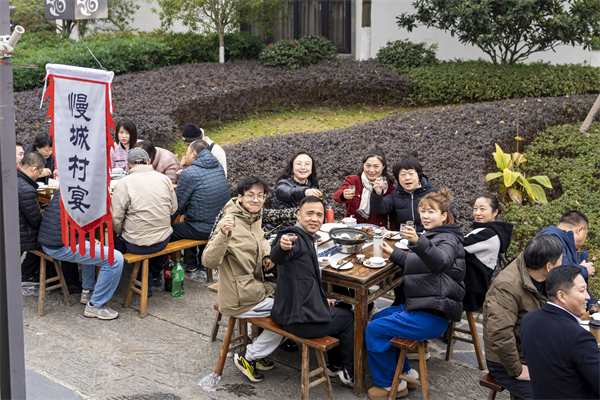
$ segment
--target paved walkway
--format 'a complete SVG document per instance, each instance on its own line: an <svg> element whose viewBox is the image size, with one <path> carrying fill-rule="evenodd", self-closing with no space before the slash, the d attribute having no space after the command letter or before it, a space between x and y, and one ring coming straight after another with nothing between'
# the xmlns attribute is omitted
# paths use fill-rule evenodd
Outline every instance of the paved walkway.
<svg viewBox="0 0 600 400"><path fill-rule="evenodd" d="M148 315L143 320L139 318L139 296L134 295L131 308L122 309L126 283L131 273L131 267L126 267L119 287L109 306L120 313L119 319L104 321L84 317L83 312L85 306L79 302L79 295L72 295L74 306L68 308L59 292L55 291L47 295L46 316L37 316L37 296L23 296L23 304L26 368L88 399L139 400L228 399L235 398L281 400L299 398L301 353L287 353L278 349L271 357L276 363L276 368L265 373L266 378L261 384L251 384L233 365L230 358L227 362L222 379L215 392L205 392L197 385L201 378L213 372L219 353L224 327L216 342L210 342L209 337L215 314L216 294L209 292L204 280L185 279L185 297L176 298L154 288L154 296L148 301ZM445 362L445 345L436 338L430 346L431 356L428 365L432 399L481 399L487 397L487 392L478 386L478 379L485 373L475 368L476 362L471 346L458 342L455 346L454 361ZM335 399L356 399L352 391L335 378L333 383ZM310 391L311 399L326 399L324 390L320 386ZM48 391L44 399L65 399L67 395ZM408 399L422 399L421 388L409 392ZM387 299L378 302L379 309L386 306ZM507 399L507 395L503 393L496 398ZM34 382L31 392L40 386ZM368 388L373 384L368 376Z"/></svg>

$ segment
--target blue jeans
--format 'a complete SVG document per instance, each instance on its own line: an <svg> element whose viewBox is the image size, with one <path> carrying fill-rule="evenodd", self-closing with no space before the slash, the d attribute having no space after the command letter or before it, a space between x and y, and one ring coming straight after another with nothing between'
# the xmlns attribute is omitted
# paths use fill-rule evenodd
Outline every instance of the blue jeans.
<svg viewBox="0 0 600 400"><path fill-rule="evenodd" d="M399 305L386 308L373 316L371 321L367 326L366 333L367 355L374 383L381 387L391 387L397 364L396 348L391 347L391 340L396 337L422 341L440 336L447 328L449 323L448 319L422 311L404 311L404 305ZM407 356L402 372L408 372L411 368Z"/></svg>
<svg viewBox="0 0 600 400"><path fill-rule="evenodd" d="M70 248L65 247L57 248L49 248L42 246L43 250L51 257L57 260L77 263L82 266L82 285L83 289L93 291L91 302L94 306L98 307L103 305L111 299L118 285L122 273L124 261L122 254L116 250L114 252L114 261L112 265L108 263L108 247L104 247L105 261L101 261L101 252L100 245L95 245L95 258L90 258L90 243L86 241L86 252L83 257L79 252L79 244L74 254ZM97 282L95 276L95 266L101 266Z"/></svg>

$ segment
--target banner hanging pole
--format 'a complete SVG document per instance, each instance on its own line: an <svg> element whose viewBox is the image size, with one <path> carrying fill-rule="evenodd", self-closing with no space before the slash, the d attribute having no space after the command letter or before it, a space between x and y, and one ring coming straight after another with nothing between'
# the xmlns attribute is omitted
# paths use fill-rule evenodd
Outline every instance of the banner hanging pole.
<svg viewBox="0 0 600 400"><path fill-rule="evenodd" d="M17 176L15 148L16 140L14 114L13 71L11 66L0 65L0 115L0 277L0 399L26 400L24 353L22 296L20 281L20 242L18 212ZM10 15L9 0L0 0L0 35L10 35Z"/></svg>

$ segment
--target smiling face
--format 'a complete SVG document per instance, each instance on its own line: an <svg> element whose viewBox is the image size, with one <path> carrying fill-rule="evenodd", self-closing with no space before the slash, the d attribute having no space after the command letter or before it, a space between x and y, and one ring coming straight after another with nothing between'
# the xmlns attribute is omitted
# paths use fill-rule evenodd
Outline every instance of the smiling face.
<svg viewBox="0 0 600 400"><path fill-rule="evenodd" d="M489 200L483 197L479 197L481 198L476 199L473 210L473 215L476 222L484 223L489 222L495 221L496 217L498 214L498 210L493 211L490 205Z"/></svg>
<svg viewBox="0 0 600 400"><path fill-rule="evenodd" d="M587 303L590 298L589 294L587 292L587 285L582 275L579 274L573 281L574 285L568 293L559 290L557 295L560 305L578 317L583 316L587 310Z"/></svg>
<svg viewBox="0 0 600 400"><path fill-rule="evenodd" d="M311 175L312 171L312 159L306 154L301 154L296 157L293 163L293 175L294 179L300 183L305 183Z"/></svg>
<svg viewBox="0 0 600 400"><path fill-rule="evenodd" d="M430 230L438 226L443 225L447 218L447 212L441 213L440 210L433 207L429 204L425 204L424 206L419 208L420 217L423 225L426 230Z"/></svg>
<svg viewBox="0 0 600 400"><path fill-rule="evenodd" d="M36 147L36 150L46 159L48 159L52 154L52 147L49 145L42 147Z"/></svg>
<svg viewBox="0 0 600 400"><path fill-rule="evenodd" d="M257 213L261 210L266 198L263 187L259 185L253 185L250 189L245 191L243 196L238 194L238 200L241 206L247 211L253 214Z"/></svg>
<svg viewBox="0 0 600 400"><path fill-rule="evenodd" d="M382 162L379 158L375 157L369 157L363 165L363 170L368 180L373 181L381 176L382 172L383 172L384 166Z"/></svg>
<svg viewBox="0 0 600 400"><path fill-rule="evenodd" d="M120 127L118 134L118 139L120 143L124 146L129 146L130 142L130 134L124 127Z"/></svg>
<svg viewBox="0 0 600 400"><path fill-rule="evenodd" d="M303 204L297 212L297 218L299 223L305 230L313 235L320 229L323 223L324 217L324 208L322 202L308 202Z"/></svg>
<svg viewBox="0 0 600 400"><path fill-rule="evenodd" d="M405 170L407 169L401 169L398 176L398 180L403 189L408 192L411 193L419 187L419 179L418 174L415 169Z"/></svg>

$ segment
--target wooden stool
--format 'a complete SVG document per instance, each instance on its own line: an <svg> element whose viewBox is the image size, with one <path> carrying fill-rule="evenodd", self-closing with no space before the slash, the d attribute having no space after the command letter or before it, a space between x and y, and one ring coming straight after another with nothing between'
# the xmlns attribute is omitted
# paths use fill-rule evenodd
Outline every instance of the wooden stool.
<svg viewBox="0 0 600 400"><path fill-rule="evenodd" d="M395 338L390 342L392 347L400 348L401 351L388 400L395 400L398 390L398 386L401 379L411 383L422 386L423 400L429 400L430 396L426 361L425 356L425 342L407 339ZM402 376L402 371L408 350L415 349L413 348L418 347L420 374L421 380L415 380L408 378Z"/></svg>
<svg viewBox="0 0 600 400"><path fill-rule="evenodd" d="M249 318L244 321L251 323L255 326L274 332L282 336L292 339L298 343L302 343L301 385L302 389L301 396L301 400L309 400L309 390L314 387L324 383L326 395L329 400L334 400L333 390L331 385L323 352L331 349L339 345L339 340L335 338L326 336L326 337L308 339L300 338L285 331L281 325L276 324L271 318ZM310 362L310 348L314 349L316 354L319 367L312 371L309 370ZM320 378L310 383L310 378L320 374ZM225 346L225 340L221 351L221 355Z"/></svg>
<svg viewBox="0 0 600 400"><path fill-rule="evenodd" d="M232 338L237 318L231 316L227 324L227 328L221 348L215 372L216 375L221 376L223 371L228 352L233 351L238 347L240 351L244 351L247 345L247 323L240 319L240 334ZM218 304L215 304L214 308L218 311ZM234 345L230 346L233 340ZM221 315L220 311L218 315ZM212 339L213 341L217 338Z"/></svg>
<svg viewBox="0 0 600 400"><path fill-rule="evenodd" d="M180 250L190 248L207 243L207 240L194 240L185 239L169 243L166 248L159 252L153 254L143 255L132 254L128 253L123 255L125 262L134 264L134 266L123 305L124 309L129 306L134 292L141 295L140 306L140 317L144 318L147 313L148 283L149 259L166 254L171 254L175 260L179 260L181 256ZM141 263L142 269L142 281L136 280ZM136 285L140 287L139 290Z"/></svg>
<svg viewBox="0 0 600 400"><path fill-rule="evenodd" d="M45 312L44 308L45 304L45 297L46 291L62 288L63 294L68 307L73 305L68 291L67 285L64 278L61 267L60 262L47 255L43 250L32 250L31 253L40 257L39 285L38 308L38 312L39 316L44 316ZM56 270L57 276L52 278L46 278L46 262L48 261L53 262ZM59 280L59 284L48 287L46 285Z"/></svg>
<svg viewBox="0 0 600 400"><path fill-rule="evenodd" d="M480 386L491 389L488 396L488 400L495 400L497 392L501 392L505 390L501 385L496 382L492 376L488 373L479 380ZM516 398L511 392L510 397L511 400L516 399Z"/></svg>
<svg viewBox="0 0 600 400"><path fill-rule="evenodd" d="M466 315L469 327L469 330L456 327L456 323L453 321L450 322L449 327L447 348L446 355L446 361L449 361L452 357L454 340L457 340L468 343L473 344L477 359L479 368L481 370L485 370L486 368L481 347L474 320L473 313L469 311L466 311ZM461 337L454 334L458 332L470 335L471 339Z"/></svg>

